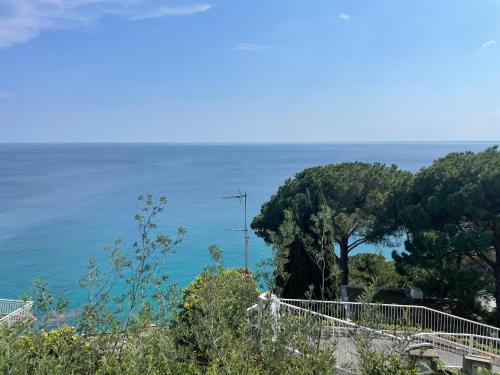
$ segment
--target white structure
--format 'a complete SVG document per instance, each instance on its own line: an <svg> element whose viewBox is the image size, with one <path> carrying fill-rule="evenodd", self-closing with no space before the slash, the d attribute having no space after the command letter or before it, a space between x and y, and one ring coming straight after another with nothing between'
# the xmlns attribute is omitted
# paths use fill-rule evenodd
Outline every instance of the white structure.
<svg viewBox="0 0 500 375"><path fill-rule="evenodd" d="M466 319L422 306L351 302L283 299L267 294L261 294L261 305L265 304L271 306L271 312L277 321L286 316L308 316L319 320L328 334L324 341L324 345L335 345L337 365L343 367L357 362L357 353L355 339L361 332L371 335L373 348L388 353L396 346L405 347L409 350L421 346L431 347L447 368L462 368L470 357L479 358L491 364L496 371L500 366L500 329L495 327ZM258 311L259 303L247 309L251 311Z"/></svg>
<svg viewBox="0 0 500 375"><path fill-rule="evenodd" d="M32 312L33 301L12 300L4 299L0 299L0 325L6 325L10 326L16 323L24 321L30 321L34 319Z"/></svg>

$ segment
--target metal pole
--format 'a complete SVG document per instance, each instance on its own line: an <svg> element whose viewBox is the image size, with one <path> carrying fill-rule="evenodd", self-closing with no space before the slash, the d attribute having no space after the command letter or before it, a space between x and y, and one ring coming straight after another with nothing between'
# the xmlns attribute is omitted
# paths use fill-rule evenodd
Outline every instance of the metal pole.
<svg viewBox="0 0 500 375"><path fill-rule="evenodd" d="M238 195L225 196L221 198L225 200L230 199L239 199L241 205L242 198L244 202L244 228L242 229L232 229L235 231L242 231L244 234L244 267L246 273L248 273L248 241L249 237L248 235L247 212L247 193L241 193Z"/></svg>
<svg viewBox="0 0 500 375"><path fill-rule="evenodd" d="M245 192L244 197L244 217L245 215L244 222L244 226L245 244L245 272L248 273L248 237L247 218L247 195Z"/></svg>

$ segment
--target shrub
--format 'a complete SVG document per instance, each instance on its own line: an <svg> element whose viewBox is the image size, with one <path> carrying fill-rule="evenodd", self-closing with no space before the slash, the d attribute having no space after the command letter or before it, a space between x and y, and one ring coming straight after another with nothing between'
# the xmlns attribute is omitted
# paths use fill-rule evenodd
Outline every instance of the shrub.
<svg viewBox="0 0 500 375"><path fill-rule="evenodd" d="M252 275L240 269L219 269L215 271L204 271L185 289L181 304L181 309L175 324L177 339L180 344L187 346L194 351L199 361L206 363L215 358L217 354L231 346L234 340L240 338L243 334L246 317L246 309L257 302L258 294L255 281Z"/></svg>

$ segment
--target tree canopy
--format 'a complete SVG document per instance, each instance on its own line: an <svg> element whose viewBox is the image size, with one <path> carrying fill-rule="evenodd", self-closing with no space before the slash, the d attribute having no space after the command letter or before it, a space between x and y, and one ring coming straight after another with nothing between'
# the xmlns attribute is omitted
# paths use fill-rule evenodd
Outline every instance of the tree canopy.
<svg viewBox="0 0 500 375"><path fill-rule="evenodd" d="M466 152L460 153L453 153L435 161L431 166L421 169L403 191L395 192L391 199L395 202L396 219L408 232L408 239L405 244L406 251L402 255L394 254L399 270L418 267L422 270L431 291L441 296L459 297L466 300L474 297L481 289L489 289L488 277L494 276L496 281L495 294L497 301L497 323L500 323L500 154L496 146L479 153Z"/></svg>
<svg viewBox="0 0 500 375"><path fill-rule="evenodd" d="M351 283L354 284L366 286L371 285L378 287L399 287L401 282L403 281L396 271L395 265L393 261L387 261L383 255L374 253L362 253L351 256L349 261L350 267L350 275Z"/></svg>
<svg viewBox="0 0 500 375"><path fill-rule="evenodd" d="M307 248L314 244L313 248L318 249L320 242L325 250L334 254L326 268L333 268L335 260L340 269L340 284L347 284L349 280L348 253L363 243L389 243L390 235L396 228L393 221L387 220L384 208L387 198L394 187L409 178L409 173L400 171L397 167L376 163L348 162L338 164L315 167L306 169L284 183L272 197L262 206L260 214L253 219L252 228L269 243L275 244L275 235L288 217L298 229L290 243L286 271L290 274L282 293L287 296L303 296L310 284L318 287L321 283L317 265ZM319 241L318 220L319 216L325 217L325 210L328 211L328 220L321 220L322 225L331 226L330 235L324 242ZM338 245L338 253L333 252Z"/></svg>

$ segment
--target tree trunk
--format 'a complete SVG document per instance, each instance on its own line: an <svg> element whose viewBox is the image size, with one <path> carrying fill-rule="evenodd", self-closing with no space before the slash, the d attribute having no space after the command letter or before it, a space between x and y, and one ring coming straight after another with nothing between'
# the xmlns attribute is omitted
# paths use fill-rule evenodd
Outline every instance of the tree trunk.
<svg viewBox="0 0 500 375"><path fill-rule="evenodd" d="M341 277L340 282L341 285L348 285L349 274L348 257L348 240L346 239L342 239L339 244L340 246L340 256L339 265Z"/></svg>

